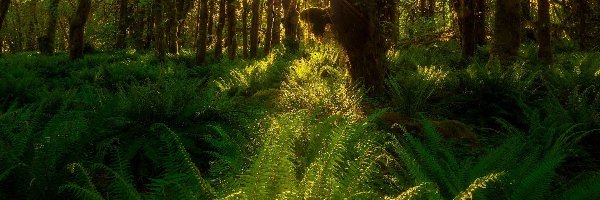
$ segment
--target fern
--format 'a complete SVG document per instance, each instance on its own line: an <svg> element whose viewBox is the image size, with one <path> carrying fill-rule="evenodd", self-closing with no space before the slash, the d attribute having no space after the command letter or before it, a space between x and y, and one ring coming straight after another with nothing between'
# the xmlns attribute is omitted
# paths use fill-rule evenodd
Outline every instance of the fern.
<svg viewBox="0 0 600 200"><path fill-rule="evenodd" d="M564 159L566 155L560 154L556 154L552 155L549 155L540 161L538 165L527 174L524 176L520 175L516 175L516 177L518 182L513 190L510 198L514 200L523 199L546 199L545 194L549 194L550 184L552 180L552 176L554 171Z"/></svg>
<svg viewBox="0 0 600 200"><path fill-rule="evenodd" d="M158 133L163 144L162 157L163 162L161 167L164 169L164 173L160 179L154 179L152 185L152 190L160 196L167 195L163 192L171 186L175 186L174 191L179 194L188 193L193 193L195 197L213 198L215 194L213 189L209 183L202 177L198 169L193 162L190 156L185 149L178 135L176 134L163 124L155 124L151 126L151 131Z"/></svg>
<svg viewBox="0 0 600 200"><path fill-rule="evenodd" d="M501 177L505 175L504 171L498 173L492 173L488 175L475 179L472 183L457 196L453 199L457 200L474 199L473 194L477 191L484 188L488 187L488 184L499 181Z"/></svg>

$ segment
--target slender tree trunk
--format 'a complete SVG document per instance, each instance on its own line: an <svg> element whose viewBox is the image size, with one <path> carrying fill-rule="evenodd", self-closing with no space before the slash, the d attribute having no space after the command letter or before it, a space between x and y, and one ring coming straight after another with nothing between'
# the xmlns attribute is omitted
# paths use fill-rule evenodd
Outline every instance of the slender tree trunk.
<svg viewBox="0 0 600 200"><path fill-rule="evenodd" d="M476 45L475 42L475 25L474 0L460 0L459 17L461 28L460 27L461 33L462 57L466 59L472 57L474 54Z"/></svg>
<svg viewBox="0 0 600 200"><path fill-rule="evenodd" d="M10 6L11 0L1 0L0 3L0 30L1 32L4 22L8 9ZM3 41L0 41L0 54L2 54L3 46Z"/></svg>
<svg viewBox="0 0 600 200"><path fill-rule="evenodd" d="M575 4L576 9L575 10L576 14L575 15L577 19L576 28L576 29L578 40L579 45L581 50L588 50L589 48L587 37L588 26L586 21L588 9L588 5L585 0L575 0Z"/></svg>
<svg viewBox="0 0 600 200"><path fill-rule="evenodd" d="M165 30L165 43L167 52L174 54L178 53L177 35L177 31L178 23L177 5L180 0L162 0L163 7L162 8L166 16L164 28Z"/></svg>
<svg viewBox="0 0 600 200"><path fill-rule="evenodd" d="M252 0L252 15L251 19L250 40L250 47L249 54L250 52L250 57L256 58L257 57L259 42L259 37L260 9L260 0Z"/></svg>
<svg viewBox="0 0 600 200"><path fill-rule="evenodd" d="M349 71L354 84L364 84L368 89L370 95L380 95L384 93L384 82L387 71L385 60L385 54L387 50L383 34L385 29L383 25L388 17L381 11L386 9L380 7L387 5L387 1L383 0L376 0L369 3L357 0L330 0L330 17L339 42L344 49L349 59L350 65Z"/></svg>
<svg viewBox="0 0 600 200"><path fill-rule="evenodd" d="M199 23L198 30L196 56L196 60L197 64L202 64L205 60L207 48L207 40L208 36L207 32L208 18L208 5L207 0L200 0L199 11Z"/></svg>
<svg viewBox="0 0 600 200"><path fill-rule="evenodd" d="M91 0L80 0L77 10L75 14L71 19L70 30L69 36L70 36L69 42L70 46L70 58L75 59L82 58L84 49L84 36L85 26L88 19L91 5Z"/></svg>
<svg viewBox="0 0 600 200"><path fill-rule="evenodd" d="M273 24L272 39L271 46L273 47L281 43L281 11L282 1L280 0L273 0L274 5L273 8Z"/></svg>
<svg viewBox="0 0 600 200"><path fill-rule="evenodd" d="M265 35L264 50L265 54L268 54L270 51L272 42L273 24L274 0L267 0L266 27Z"/></svg>
<svg viewBox="0 0 600 200"><path fill-rule="evenodd" d="M485 0L474 0L474 7L475 19L474 24L475 44L479 46L486 44L486 25L485 21L486 13L486 7Z"/></svg>
<svg viewBox="0 0 600 200"><path fill-rule="evenodd" d="M538 56L541 61L546 64L552 63L553 59L552 51L551 46L550 29L549 22L550 24L549 5L549 0L538 0L538 45L539 45L538 50Z"/></svg>
<svg viewBox="0 0 600 200"><path fill-rule="evenodd" d="M227 20L228 28L227 33L226 44L228 44L228 48L227 50L228 56L231 60L235 59L237 49L236 32L236 1L234 0L227 0Z"/></svg>
<svg viewBox="0 0 600 200"><path fill-rule="evenodd" d="M57 7L58 9L59 0L52 0L51 2L50 0L49 11L49 15L48 24L45 35L39 38L38 39L38 44L40 52L47 55L54 53L54 49L57 25L58 21L58 14Z"/></svg>
<svg viewBox="0 0 600 200"><path fill-rule="evenodd" d="M434 0L428 0L428 15L429 17L433 17L435 15L436 1Z"/></svg>
<svg viewBox="0 0 600 200"><path fill-rule="evenodd" d="M126 48L126 44L127 30L129 23L128 16L129 12L128 5L128 0L119 0L119 23L118 28L117 39L115 47L119 49L124 49Z"/></svg>
<svg viewBox="0 0 600 200"><path fill-rule="evenodd" d="M208 5L208 19L207 36L208 34L207 48L213 43L214 35L213 36L214 22L214 14L218 12L215 11L215 1L213 0L209 0Z"/></svg>
<svg viewBox="0 0 600 200"><path fill-rule="evenodd" d="M242 13L242 30L243 56L244 58L248 58L248 23L247 25L248 14L250 10L248 7L248 0L242 0L242 4L243 8Z"/></svg>
<svg viewBox="0 0 600 200"><path fill-rule="evenodd" d="M520 43L521 13L520 3L519 0L500 0L496 2L496 9L495 16L496 18L494 26L494 37L492 45L490 61L499 62L503 65L507 65L516 59Z"/></svg>
<svg viewBox="0 0 600 200"><path fill-rule="evenodd" d="M284 19L283 23L285 35L284 44L289 51L296 52L299 48L298 36L299 22L299 16L297 0L283 0L283 5L282 6L284 10Z"/></svg>
<svg viewBox="0 0 600 200"><path fill-rule="evenodd" d="M214 55L216 59L221 59L222 55L223 47L223 31L225 24L226 4L226 0L218 0L219 2L219 14L218 21L216 29L216 37Z"/></svg>
<svg viewBox="0 0 600 200"><path fill-rule="evenodd" d="M166 41L164 13L164 8L165 4L164 0L155 0L153 6L154 28L155 31L153 39L154 38L157 59L161 62L165 62L166 50Z"/></svg>

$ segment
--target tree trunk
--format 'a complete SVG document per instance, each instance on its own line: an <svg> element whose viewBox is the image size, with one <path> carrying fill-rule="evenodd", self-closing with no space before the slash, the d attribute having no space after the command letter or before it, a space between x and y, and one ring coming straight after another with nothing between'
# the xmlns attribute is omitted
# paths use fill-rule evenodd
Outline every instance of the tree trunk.
<svg viewBox="0 0 600 200"><path fill-rule="evenodd" d="M274 8L273 10L274 4L274 0L267 0L266 28L265 34L264 49L264 53L267 54L270 52L272 39L273 25L273 16Z"/></svg>
<svg viewBox="0 0 600 200"><path fill-rule="evenodd" d="M552 51L551 47L550 28L549 2L548 0L538 0L538 28L537 32L538 36L538 56L541 61L546 64L552 63L553 59Z"/></svg>
<svg viewBox="0 0 600 200"><path fill-rule="evenodd" d="M248 7L248 0L242 0L243 11L242 12L242 30L243 56L244 58L248 58L248 32L247 21L249 11L250 11Z"/></svg>
<svg viewBox="0 0 600 200"><path fill-rule="evenodd" d="M0 31L1 31L3 26L4 20L6 16L7 12L11 2L11 0L1 0L0 3ZM0 54L2 54L3 46L3 41L0 41Z"/></svg>
<svg viewBox="0 0 600 200"><path fill-rule="evenodd" d="M154 38L157 59L161 62L165 62L166 48L165 27L164 12L164 8L165 4L164 0L155 0L153 6L154 28L155 31L153 39Z"/></svg>
<svg viewBox="0 0 600 200"><path fill-rule="evenodd" d="M163 4L163 11L166 15L165 26L164 25L165 33L165 40L166 48L169 53L176 54L178 53L178 45L177 40L178 42L177 33L178 22L177 5L182 0L162 0Z"/></svg>
<svg viewBox="0 0 600 200"><path fill-rule="evenodd" d="M218 21L216 29L216 36L214 57L217 59L221 59L222 55L223 47L223 31L225 24L226 4L226 0L218 0L219 2L219 14Z"/></svg>
<svg viewBox="0 0 600 200"><path fill-rule="evenodd" d="M364 84L367 88L370 95L380 95L384 93L384 81L387 70L385 62L385 54L387 50L383 33L385 21L381 21L387 17L382 12L380 6L388 5L386 0L330 0L330 17L339 42L346 52L350 63L349 72L354 84Z"/></svg>
<svg viewBox="0 0 600 200"><path fill-rule="evenodd" d="M272 38L271 47L273 47L279 44L280 44L281 38L281 7L282 3L281 0L273 0L274 5L273 8L273 25Z"/></svg>
<svg viewBox="0 0 600 200"><path fill-rule="evenodd" d="M6 16L7 12L11 2L10 0L1 0L0 3L0 31L1 31L3 26L4 20ZM0 42L0 55L2 54L3 48L3 43L4 43L1 39Z"/></svg>
<svg viewBox="0 0 600 200"><path fill-rule="evenodd" d="M80 0L77 10L75 14L72 18L71 21L69 34L70 58L73 59L78 59L83 57L84 45L84 36L85 26L88 19L91 5L91 0Z"/></svg>
<svg viewBox="0 0 600 200"><path fill-rule="evenodd" d="M119 21L118 28L117 39L115 47L118 49L124 49L126 48L126 44L127 30L129 24L128 21L128 16L129 12L128 5L128 0L119 0Z"/></svg>
<svg viewBox="0 0 600 200"><path fill-rule="evenodd" d="M283 23L285 35L284 44L287 50L294 52L299 49L299 43L297 38L299 25L299 14L298 9L297 0L283 0L283 5L282 6L284 10L284 19Z"/></svg>
<svg viewBox="0 0 600 200"><path fill-rule="evenodd" d="M486 44L486 25L485 21L486 13L486 7L485 0L474 0L474 7L475 19L474 24L475 44L479 46Z"/></svg>
<svg viewBox="0 0 600 200"><path fill-rule="evenodd" d="M54 47L55 43L56 31L58 20L58 14L57 7L58 9L59 0L53 0L50 2L49 9L49 15L48 24L45 35L39 38L38 37L38 41L39 51L43 54L44 54L48 55L54 53Z"/></svg>
<svg viewBox="0 0 600 200"><path fill-rule="evenodd" d="M214 25L214 14L216 13L215 8L215 4L214 0L209 0L208 5L208 22L207 33L208 37L207 44L207 48L212 44L214 37L213 33Z"/></svg>
<svg viewBox="0 0 600 200"><path fill-rule="evenodd" d="M494 37L492 45L490 61L499 62L503 65L507 65L516 59L520 43L521 13L520 0L500 0L496 2L496 9L495 16L496 18L494 26Z"/></svg>
<svg viewBox="0 0 600 200"><path fill-rule="evenodd" d="M576 14L575 14L577 19L576 28L578 40L579 45L581 50L588 50L589 48L588 42L587 39L587 33L588 29L586 19L587 18L588 6L585 0L575 0L576 6L575 4L576 9L575 10Z"/></svg>
<svg viewBox="0 0 600 200"><path fill-rule="evenodd" d="M256 58L257 57L259 41L258 37L259 37L260 9L260 3L259 5L260 0L253 0L252 5L251 30L250 28L250 47L249 54L250 52L250 57Z"/></svg>
<svg viewBox="0 0 600 200"><path fill-rule="evenodd" d="M199 11L199 21L196 52L196 63L198 64L202 64L205 60L207 48L207 40L208 36L207 32L208 18L208 5L207 0L200 0Z"/></svg>
<svg viewBox="0 0 600 200"><path fill-rule="evenodd" d="M435 0L428 0L428 15L429 17L433 17L435 14L436 3Z"/></svg>
<svg viewBox="0 0 600 200"><path fill-rule="evenodd" d="M226 44L228 44L228 48L227 50L228 56L231 60L235 59L237 49L236 32L236 1L234 0L227 0L227 20L228 28L227 33Z"/></svg>
<svg viewBox="0 0 600 200"><path fill-rule="evenodd" d="M460 26L462 51L462 56L465 60L473 56L475 52L476 43L475 30L475 14L474 9L475 5L474 0L459 0L458 17L459 22Z"/></svg>

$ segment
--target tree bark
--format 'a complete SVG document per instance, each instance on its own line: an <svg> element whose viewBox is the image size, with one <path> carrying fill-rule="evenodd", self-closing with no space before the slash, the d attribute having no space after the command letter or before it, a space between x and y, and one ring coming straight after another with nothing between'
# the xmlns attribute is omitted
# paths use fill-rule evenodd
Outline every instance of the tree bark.
<svg viewBox="0 0 600 200"><path fill-rule="evenodd" d="M227 50L228 56L231 60L235 59L237 49L236 32L236 1L234 0L227 0L227 20L228 28L227 33L226 44L228 44L228 48Z"/></svg>
<svg viewBox="0 0 600 200"><path fill-rule="evenodd" d="M474 25L475 43L476 45L481 46L486 44L486 25L485 21L486 13L486 7L485 0L474 0L474 8L475 18Z"/></svg>
<svg viewBox="0 0 600 200"><path fill-rule="evenodd" d="M10 6L11 0L1 0L0 3L0 32L2 29L3 25L8 9ZM2 54L3 48L3 41L0 40L0 54Z"/></svg>
<svg viewBox="0 0 600 200"><path fill-rule="evenodd" d="M264 53L267 54L270 52L272 39L273 28L273 24L274 0L267 0L266 27L265 35L264 48Z"/></svg>
<svg viewBox="0 0 600 200"><path fill-rule="evenodd" d="M273 47L281 43L281 11L282 1L280 0L273 0L274 5L273 8L273 23L272 38L271 47Z"/></svg>
<svg viewBox="0 0 600 200"><path fill-rule="evenodd" d="M51 2L50 0L49 11L49 15L48 24L45 35L39 38L38 37L38 41L39 51L43 54L44 54L48 55L54 53L54 47L55 43L56 31L58 20L58 12L57 7L58 9L59 0L52 0Z"/></svg>
<svg viewBox="0 0 600 200"><path fill-rule="evenodd" d="M260 7L259 0L253 0L252 5L251 30L250 28L250 48L249 52L250 56L254 58L257 57L259 41L258 37L259 33L260 13Z"/></svg>
<svg viewBox="0 0 600 200"><path fill-rule="evenodd" d="M214 57L217 59L221 59L222 58L223 44L223 31L225 24L226 4L226 0L218 0L219 2L219 12L218 21L216 29L216 36Z"/></svg>
<svg viewBox="0 0 600 200"><path fill-rule="evenodd" d="M297 36L298 36L299 21L299 14L298 9L297 0L283 0L283 5L282 6L284 10L284 17L283 24L285 35L284 44L289 51L294 52L299 49L299 44Z"/></svg>
<svg viewBox="0 0 600 200"><path fill-rule="evenodd" d="M511 63L515 60L518 54L519 44L520 46L521 15L520 0L498 0L496 3L496 9L495 16L496 18L493 31L494 31L490 61L499 62L503 65L507 65Z"/></svg>
<svg viewBox="0 0 600 200"><path fill-rule="evenodd" d="M541 61L545 64L551 64L553 60L552 50L551 47L550 29L549 0L538 0L538 32L537 30L538 38L538 56Z"/></svg>
<svg viewBox="0 0 600 200"><path fill-rule="evenodd" d="M588 50L589 48L587 37L588 26L586 21L588 10L588 6L585 0L575 0L576 6L575 4L576 9L575 10L576 14L575 15L577 19L576 28L579 46L581 50Z"/></svg>
<svg viewBox="0 0 600 200"><path fill-rule="evenodd" d="M207 40L208 36L207 32L208 20L208 5L207 0L200 0L199 11L199 21L196 52L196 64L200 64L204 63L206 55L207 47Z"/></svg>
<svg viewBox="0 0 600 200"><path fill-rule="evenodd" d="M387 71L385 60L385 55L387 48L383 34L385 21L386 17L381 6L385 6L388 2L385 0L330 0L330 17L339 42L344 49L348 57L350 63L349 72L354 84L363 84L368 90L370 95L380 95L384 93L384 82Z"/></svg>
<svg viewBox="0 0 600 200"><path fill-rule="evenodd" d="M70 58L73 59L78 59L83 57L84 45L84 36L85 26L88 19L91 5L91 0L80 0L77 10L75 14L72 18L71 21L69 34Z"/></svg>
<svg viewBox="0 0 600 200"><path fill-rule="evenodd" d="M250 10L248 7L249 6L248 1L249 0L242 0L242 4L243 8L242 13L242 36L243 56L244 58L248 58L248 19L248 14Z"/></svg>
<svg viewBox="0 0 600 200"><path fill-rule="evenodd" d="M153 6L154 28L154 37L153 37L155 45L157 59L161 62L165 62L166 50L166 35L164 15L164 8L165 4L164 0L154 0Z"/></svg>
<svg viewBox="0 0 600 200"><path fill-rule="evenodd" d="M474 0L459 0L459 12L458 18L460 26L461 34L462 56L465 60L473 56L475 52L476 43L475 30L475 18L476 18L474 10L475 6Z"/></svg>
<svg viewBox="0 0 600 200"><path fill-rule="evenodd" d="M128 5L128 0L119 0L119 22L118 27L117 40L115 46L118 49L124 49L126 48L126 44L127 30L129 22L128 17L129 12Z"/></svg>

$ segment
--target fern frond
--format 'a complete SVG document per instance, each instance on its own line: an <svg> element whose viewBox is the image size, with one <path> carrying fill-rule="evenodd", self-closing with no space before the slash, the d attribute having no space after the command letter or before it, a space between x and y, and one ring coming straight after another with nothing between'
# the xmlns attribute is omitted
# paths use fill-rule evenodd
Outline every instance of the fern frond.
<svg viewBox="0 0 600 200"><path fill-rule="evenodd" d="M538 165L523 177L522 175L517 174L517 176L512 178L516 179L517 183L512 191L511 198L513 200L528 199L526 200L539 199L544 199L546 194L550 194L549 189L550 183L552 179L554 171L560 164L564 160L565 156L564 154L555 154L553 155L548 155L540 161L538 161Z"/></svg>
<svg viewBox="0 0 600 200"><path fill-rule="evenodd" d="M69 183L69 184L64 185L59 188L59 192L67 192L67 191L73 194L76 198L80 199L91 200L105 200L102 196L98 191L83 187L73 183Z"/></svg>
<svg viewBox="0 0 600 200"><path fill-rule="evenodd" d="M556 198L557 199L583 200L592 199L600 199L600 174L596 173L592 174L581 174L585 177L572 184L564 191L560 197Z"/></svg>
<svg viewBox="0 0 600 200"><path fill-rule="evenodd" d="M473 196L474 192L478 191L479 189L483 189L487 187L489 183L492 183L498 181L501 177L505 175L505 172L499 172L497 173L492 173L488 175L475 179L466 189L454 198L454 200L459 200L474 199Z"/></svg>

